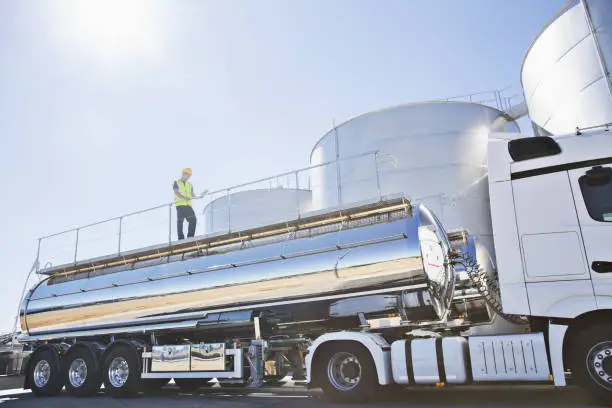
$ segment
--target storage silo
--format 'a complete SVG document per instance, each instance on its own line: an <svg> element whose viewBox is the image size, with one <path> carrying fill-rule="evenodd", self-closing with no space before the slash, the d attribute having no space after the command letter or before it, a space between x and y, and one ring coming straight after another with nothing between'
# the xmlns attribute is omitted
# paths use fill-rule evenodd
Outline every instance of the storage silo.
<svg viewBox="0 0 612 408"><path fill-rule="evenodd" d="M608 0L584 0L570 2L546 25L533 42L524 59L521 71L521 80L529 114L539 134L560 134L572 132L577 126L581 128L612 122L612 96L609 69L612 62L612 2Z"/></svg>
<svg viewBox="0 0 612 408"><path fill-rule="evenodd" d="M499 131L518 132L518 125L497 109L473 103L436 101L408 104L363 114L336 127L323 136L317 143L311 153L311 166L340 159L340 166L324 166L314 173L311 182L313 209L322 209L348 203L374 199L378 194L391 195L401 193L415 201L424 203L439 217L448 229L467 228L479 237L488 247L492 249L492 235L488 199L486 155L489 133ZM366 155L371 151L377 151L376 155Z"/></svg>
<svg viewBox="0 0 612 408"><path fill-rule="evenodd" d="M203 212L205 234L228 231L229 226L233 231L296 219L298 215L310 209L311 194L310 190L277 187L268 189L255 189L235 192L215 199L206 205Z"/></svg>

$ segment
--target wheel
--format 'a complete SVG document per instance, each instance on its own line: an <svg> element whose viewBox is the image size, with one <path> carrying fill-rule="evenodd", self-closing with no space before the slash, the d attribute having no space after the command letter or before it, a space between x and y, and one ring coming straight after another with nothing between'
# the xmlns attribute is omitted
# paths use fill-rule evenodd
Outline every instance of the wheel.
<svg viewBox="0 0 612 408"><path fill-rule="evenodd" d="M165 386L171 380L169 379L141 379L140 384L140 390L147 392L157 391L158 390Z"/></svg>
<svg viewBox="0 0 612 408"><path fill-rule="evenodd" d="M104 385L106 390L111 396L116 398L131 397L137 395L140 383L140 368L138 358L136 351L127 345L122 345L116 347L109 352L105 359L103 367Z"/></svg>
<svg viewBox="0 0 612 408"><path fill-rule="evenodd" d="M46 348L38 351L34 353L30 360L27 374L28 376L30 387L33 393L38 396L54 396L60 393L63 386L61 372L61 362L58 353L51 349Z"/></svg>
<svg viewBox="0 0 612 408"><path fill-rule="evenodd" d="M370 353L362 346L353 342L339 342L331 344L324 349L319 357L317 365L317 381L321 386L326 397L335 402L360 402L370 399L378 388L377 374Z"/></svg>
<svg viewBox="0 0 612 408"><path fill-rule="evenodd" d="M175 378L174 381L181 391L186 392L191 392L196 390L202 387L209 387L213 385L209 383L210 379L204 378L203 379L199 378Z"/></svg>
<svg viewBox="0 0 612 408"><path fill-rule="evenodd" d="M590 327L575 334L571 341L570 358L570 367L572 372L572 376L578 384L584 388L597 398L609 404L612 400L612 326L603 324Z"/></svg>
<svg viewBox="0 0 612 408"><path fill-rule="evenodd" d="M70 395L79 397L90 396L96 394L100 388L101 384L100 372L97 359L89 348L85 347L79 347L70 351L63 362L63 372L62 377L67 391Z"/></svg>

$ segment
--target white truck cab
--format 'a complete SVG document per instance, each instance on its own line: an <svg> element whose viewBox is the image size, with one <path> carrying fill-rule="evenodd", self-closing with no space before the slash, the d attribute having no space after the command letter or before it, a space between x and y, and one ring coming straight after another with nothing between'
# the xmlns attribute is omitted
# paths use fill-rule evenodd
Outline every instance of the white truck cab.
<svg viewBox="0 0 612 408"><path fill-rule="evenodd" d="M502 301L505 313L563 319L575 319L599 311L612 310L612 134L601 130L582 134L556 137L519 138L505 134L494 134L489 144L489 174L491 211Z"/></svg>

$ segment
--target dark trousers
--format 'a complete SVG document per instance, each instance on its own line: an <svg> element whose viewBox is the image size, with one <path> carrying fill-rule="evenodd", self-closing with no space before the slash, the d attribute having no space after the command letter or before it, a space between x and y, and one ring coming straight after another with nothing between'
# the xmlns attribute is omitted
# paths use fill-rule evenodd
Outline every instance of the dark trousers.
<svg viewBox="0 0 612 408"><path fill-rule="evenodd" d="M178 239L181 240L185 238L183 232L183 226L185 218L188 222L188 230L187 237L189 238L194 236L196 228L197 221L196 216L192 207L190 206L185 205L176 207L177 213L177 225Z"/></svg>

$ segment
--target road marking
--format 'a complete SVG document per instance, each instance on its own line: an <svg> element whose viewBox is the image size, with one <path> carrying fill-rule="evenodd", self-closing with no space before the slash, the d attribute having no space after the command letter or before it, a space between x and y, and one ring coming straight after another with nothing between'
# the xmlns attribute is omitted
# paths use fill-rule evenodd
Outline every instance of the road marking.
<svg viewBox="0 0 612 408"><path fill-rule="evenodd" d="M308 395L282 395L271 393L251 393L246 395L247 397L264 398L310 398L310 396Z"/></svg>
<svg viewBox="0 0 612 408"><path fill-rule="evenodd" d="M0 397L7 396L17 395L31 393L31 391L30 390L26 390L19 388L18 389L14 389L0 390Z"/></svg>

